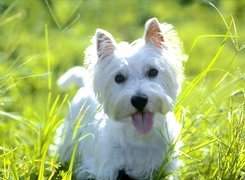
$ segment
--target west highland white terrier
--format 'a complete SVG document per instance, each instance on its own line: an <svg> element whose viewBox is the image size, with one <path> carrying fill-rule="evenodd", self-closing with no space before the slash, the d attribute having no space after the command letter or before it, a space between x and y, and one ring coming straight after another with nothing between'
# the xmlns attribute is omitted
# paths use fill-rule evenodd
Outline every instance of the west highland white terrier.
<svg viewBox="0 0 245 180"><path fill-rule="evenodd" d="M64 163L74 161L74 174L77 179L91 179L106 180L129 179L153 179L156 172L163 168L166 174L172 173L178 168L180 161L177 157L180 143L176 143L181 129L172 112L176 97L179 91L182 78L182 55L180 46L180 42L172 26L168 24L160 24L156 18L152 18L146 22L144 37L129 44L125 42L117 43L114 39L111 34L98 28L95 34L92 45L87 48L85 63L88 68L76 67L69 70L59 79L58 83L63 89L74 83L78 84L80 88L70 105L69 112L63 126L63 140L59 147L60 161Z"/></svg>

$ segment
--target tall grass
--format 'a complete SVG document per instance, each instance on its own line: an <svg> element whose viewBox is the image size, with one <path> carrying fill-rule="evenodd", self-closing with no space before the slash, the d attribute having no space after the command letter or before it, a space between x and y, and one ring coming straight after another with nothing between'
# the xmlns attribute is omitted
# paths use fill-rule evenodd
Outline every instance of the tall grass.
<svg viewBox="0 0 245 180"><path fill-rule="evenodd" d="M51 71L50 64L48 40L48 35L46 30L47 61L48 89L47 102L44 108L47 108L45 118L38 116L39 112L35 112L35 107L22 107L25 108L30 108L34 111L35 117L30 116L28 117L22 116L12 112L8 112L0 109L1 122L0 120L1 132L4 136L3 142L0 146L0 179L42 179L46 178L51 179L55 171L58 167L54 157L49 155L49 147L53 141L57 128L61 122L58 115L60 112L66 101L66 95L62 100L59 94L56 98L52 96L51 78L50 73ZM10 101L18 96L22 96L18 92L17 82L24 79L32 78L37 76L18 77L18 69L22 67L32 59L24 61L26 63L17 66L17 68L14 67L1 72L0 85L0 96L1 102L4 106L6 100ZM14 91L15 96L11 97L6 96L8 91ZM20 104L25 105L24 99ZM45 75L37 75L40 76L47 76Z"/></svg>
<svg viewBox="0 0 245 180"><path fill-rule="evenodd" d="M183 127L180 138L184 144L179 156L185 165L176 173L182 179L245 179L244 124L245 92L244 67L238 67L236 62L238 56L244 54L244 44L239 45L237 29L233 16L229 24L221 14L221 18L227 31L225 34L200 36L194 41L189 54L189 61L193 58L197 58L199 53L197 51L202 44L201 40L205 40L221 38L220 44L214 47L216 50L212 58L205 60L210 61L205 68L196 75L187 77L183 85L183 90L178 98L175 110L176 115L181 121ZM33 46L40 44L45 47L42 53L15 56L15 51L19 48L13 44L7 50L4 57L0 54L0 90L0 179L72 179L72 171L74 158L68 166L68 170L60 170L60 164L56 160L56 153L49 150L50 145L54 144L56 129L62 122L65 114L63 111L69 97L58 92L56 86L53 72L54 66L56 60L53 54L50 26L46 25L43 29L43 35L45 38L40 42L32 43ZM16 22L23 14L22 10L8 18L7 14L15 7L17 0L1 15L0 22L0 28L11 22ZM225 61L229 61L226 67L219 67L224 61L222 54L226 52L227 46L232 46L236 48L232 58L226 58ZM33 68L37 66L36 62L41 60L46 63L44 72L37 70L38 73L33 74L25 71L25 67ZM35 85L36 89L29 90L24 87L26 80L34 84L42 83L43 89ZM77 20L74 20L69 20L66 27L62 28L60 23L56 18L56 25L62 29L70 28ZM157 175L157 179L164 179L164 165ZM41 102L32 102L31 98L25 99L28 93L32 96L39 96L33 100ZM55 15L50 4L48 4L49 11L54 18ZM9 64L6 62L17 59ZM232 67L237 69L231 72ZM77 5L72 12L76 11ZM46 4L50 2L45 0ZM87 137L81 137L81 140Z"/></svg>
<svg viewBox="0 0 245 180"><path fill-rule="evenodd" d="M229 69L235 58L244 48L244 43L240 46L238 43L235 23L233 17L229 26L221 13L216 9L220 14L227 29L226 35L207 35L199 37L193 44L191 51L198 45L198 41L202 38L213 38L222 37L224 38L206 68L199 74L188 84L180 95L178 99L175 111L179 116L179 118L183 117L183 111L185 119L184 117L183 129L181 137L185 144L182 150L180 157L185 163L185 167L180 172L182 179L190 179L194 178L207 179L244 179L245 175L244 136L245 138L244 123L245 93L245 83L243 74L232 75L229 71ZM237 51L232 59L229 60L227 69L219 69L213 67L216 61L222 61L219 57L229 39L231 39ZM212 87L203 93L202 80L204 82L210 72L210 74L214 71L219 71L221 77L215 81ZM193 96L195 97L198 91L201 91L198 103L195 103L192 108L186 108L190 102L189 98ZM216 95L222 91L223 96ZM215 105L215 101L220 103L216 104Z"/></svg>

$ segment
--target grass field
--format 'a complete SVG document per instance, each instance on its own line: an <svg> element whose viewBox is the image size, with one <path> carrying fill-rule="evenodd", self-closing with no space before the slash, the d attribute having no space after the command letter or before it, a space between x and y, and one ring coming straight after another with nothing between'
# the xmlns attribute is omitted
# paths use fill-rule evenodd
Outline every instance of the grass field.
<svg viewBox="0 0 245 180"><path fill-rule="evenodd" d="M175 108L175 112L183 127L181 138L184 143L180 157L186 165L177 172L182 179L245 179L245 133L244 129L245 89L245 32L245 2L241 0L234 0L214 1L219 11L211 5L202 1L177 0L173 1L158 1L140 0L130 1L72 0L0 0L0 179L55 179L59 165L55 160L54 152L49 151L49 146L53 143L56 129L62 122L67 111L68 103L76 92L75 88L70 89L67 94L60 91L56 84L58 77L71 67L83 64L83 51L89 45L96 28L102 28L111 32L119 40L132 41L143 35L145 21L152 17L156 17L161 21L165 21L174 25L183 41L184 47L189 59L184 63L186 77L182 87L182 92L179 96ZM58 171L59 176L68 179L72 176L71 169ZM156 179L163 179L161 171L156 175Z"/></svg>

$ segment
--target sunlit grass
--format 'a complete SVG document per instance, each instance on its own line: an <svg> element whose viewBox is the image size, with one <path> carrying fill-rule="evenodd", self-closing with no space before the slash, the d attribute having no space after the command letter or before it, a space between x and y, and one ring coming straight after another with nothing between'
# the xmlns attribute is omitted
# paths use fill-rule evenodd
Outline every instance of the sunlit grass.
<svg viewBox="0 0 245 180"><path fill-rule="evenodd" d="M75 43L69 38L62 39L63 36L72 34L65 31L77 23L77 18L69 18L63 25L56 17L51 5L47 4L48 9L55 21L55 28L48 24L43 25L40 32L37 27L38 35L32 35L30 31L24 33L18 38L12 33L13 39L8 40L4 43L0 42L0 179L51 179L55 178L72 179L72 170L75 159L76 142L71 162L64 170L57 160L57 154L48 148L54 143L57 127L62 123L65 116L67 101L71 98L67 95L61 94L55 84L59 72L69 68L72 60L83 63L73 57L71 49L89 43L89 36L84 44ZM245 175L244 129L245 87L244 67L239 67L237 62L239 54L244 59L244 44L238 42L239 35L233 16L229 22L219 11L226 33L215 35L211 34L198 36L187 53L190 59L199 57L198 48L210 48L210 44L202 44L201 40L210 40L219 39L217 45L212 47L214 51L211 58L206 59L207 65L197 74L188 74L183 85L183 90L177 101L175 112L183 127L180 138L184 143L179 156L185 165L176 174L183 179L244 179ZM19 1L15 1L0 15L0 28L5 29L1 31L4 35L8 35L7 31L15 32L12 24L22 25L19 20L25 16L25 12L18 9L14 11ZM56 47L62 41L72 48L62 51ZM72 9L72 14L78 17L77 8L84 2L80 1ZM226 51L229 46L235 47L232 56L228 56ZM164 166L155 177L162 179L164 175ZM34 52L26 51L25 45ZM220 67L224 62L226 60L226 67ZM62 32L54 30L57 26ZM78 139L82 141L87 135ZM70 58L68 63L63 59ZM88 27L81 27L88 31ZM44 3L50 3L45 0Z"/></svg>

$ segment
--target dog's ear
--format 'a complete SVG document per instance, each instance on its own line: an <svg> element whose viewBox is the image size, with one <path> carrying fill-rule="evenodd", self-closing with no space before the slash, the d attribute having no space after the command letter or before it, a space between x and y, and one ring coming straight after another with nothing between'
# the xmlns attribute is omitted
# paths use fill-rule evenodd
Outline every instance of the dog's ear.
<svg viewBox="0 0 245 180"><path fill-rule="evenodd" d="M144 38L146 43L150 43L155 47L161 48L165 46L163 46L164 39L160 26L160 25L157 19L156 18L152 18L148 20L145 25L145 33Z"/></svg>
<svg viewBox="0 0 245 180"><path fill-rule="evenodd" d="M111 34L106 31L105 31L101 29L97 29L96 32L95 36L96 40L97 55L99 60L103 60L104 58L113 54L116 48L115 43L115 41Z"/></svg>

